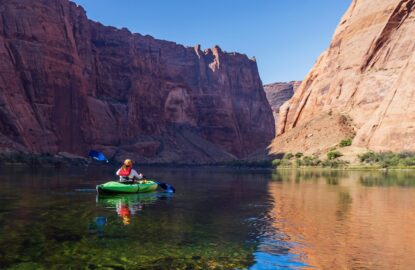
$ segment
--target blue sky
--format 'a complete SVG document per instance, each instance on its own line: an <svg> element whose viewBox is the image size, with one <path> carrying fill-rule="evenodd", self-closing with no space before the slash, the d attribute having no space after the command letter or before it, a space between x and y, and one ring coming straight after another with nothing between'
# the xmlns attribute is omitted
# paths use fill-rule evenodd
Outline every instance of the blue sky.
<svg viewBox="0 0 415 270"><path fill-rule="evenodd" d="M225 51L245 53L249 57L256 56L259 70L263 82L268 83L280 81L302 80L314 64L317 58L328 46L337 25L350 4L352 0L212 0L208 1L166 0L72 0L84 7L90 19L109 25L117 27L127 27L130 31L150 35L156 38L168 40L188 46L202 44L202 49L218 45Z"/></svg>

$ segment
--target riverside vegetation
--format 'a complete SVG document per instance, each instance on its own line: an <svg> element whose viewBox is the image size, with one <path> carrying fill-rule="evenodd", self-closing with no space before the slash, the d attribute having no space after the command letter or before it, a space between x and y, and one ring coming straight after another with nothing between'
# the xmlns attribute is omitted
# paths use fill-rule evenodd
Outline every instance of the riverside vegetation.
<svg viewBox="0 0 415 270"><path fill-rule="evenodd" d="M321 159L318 155L306 156L299 152L294 154L292 153L286 153L282 159L274 159L272 163L273 167L291 168L294 167L318 167L329 168L360 169L415 169L415 152L411 152L407 151L396 153L390 151L386 152L379 152L369 151L358 156L358 164L352 164L348 161L340 159L344 155L334 146L326 155L326 159ZM352 143L352 139L346 139L341 141L337 146L341 148L350 146Z"/></svg>
<svg viewBox="0 0 415 270"><path fill-rule="evenodd" d="M305 156L301 153L297 153L294 155L291 153L286 153L282 159L274 159L272 163L273 167L318 167L335 168L344 167L350 163L338 159L341 155L341 153L337 151L331 151L327 153L327 159L322 160L317 156Z"/></svg>

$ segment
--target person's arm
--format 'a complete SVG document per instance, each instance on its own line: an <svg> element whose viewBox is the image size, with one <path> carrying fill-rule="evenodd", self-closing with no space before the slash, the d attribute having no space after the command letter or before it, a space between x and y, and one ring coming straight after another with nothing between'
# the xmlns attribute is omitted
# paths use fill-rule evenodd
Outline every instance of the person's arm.
<svg viewBox="0 0 415 270"><path fill-rule="evenodd" d="M118 177L121 169L118 169L116 173L116 174Z"/></svg>
<svg viewBox="0 0 415 270"><path fill-rule="evenodd" d="M131 172L130 177L131 175L133 179L142 179L142 174L138 174L136 170L133 169Z"/></svg>

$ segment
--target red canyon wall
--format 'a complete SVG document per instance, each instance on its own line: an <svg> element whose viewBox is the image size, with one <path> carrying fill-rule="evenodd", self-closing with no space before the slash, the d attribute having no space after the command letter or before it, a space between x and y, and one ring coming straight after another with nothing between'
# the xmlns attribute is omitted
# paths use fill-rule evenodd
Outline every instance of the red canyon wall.
<svg viewBox="0 0 415 270"><path fill-rule="evenodd" d="M138 34L133 34L126 29L107 27L87 19L85 11L75 4L66 0L6 0L0 3L0 149L15 149L37 153L48 153L67 152L84 155L92 148L105 150L108 155L131 156L149 162L179 162L192 163L209 162L241 158L258 149L267 145L274 135L274 124L271 109L266 99L255 61L237 53L225 53L218 47L202 51L199 46L192 48Z"/></svg>
<svg viewBox="0 0 415 270"><path fill-rule="evenodd" d="M353 146L380 151L399 151L408 150L415 151L415 37L415 0L354 0L339 24L329 48L320 57L314 67L305 79L290 101L284 104L280 111L278 127L278 135L272 145L271 152L298 151L311 153L326 150L347 137L353 137Z"/></svg>

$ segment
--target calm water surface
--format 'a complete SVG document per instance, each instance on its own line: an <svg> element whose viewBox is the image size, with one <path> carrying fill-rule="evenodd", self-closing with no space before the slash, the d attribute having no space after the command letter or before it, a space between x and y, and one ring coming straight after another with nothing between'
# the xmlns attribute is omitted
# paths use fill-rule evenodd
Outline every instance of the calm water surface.
<svg viewBox="0 0 415 270"><path fill-rule="evenodd" d="M215 169L182 169L178 170L149 168L143 169L146 176L173 184L178 191L174 196L162 193L102 197L97 196L94 189L95 185L111 179L114 171L100 168L74 172L62 171L54 174L4 168L0 173L0 269L415 269L415 174L407 172L341 172L319 171L283 171L275 174L270 171L247 171Z"/></svg>

